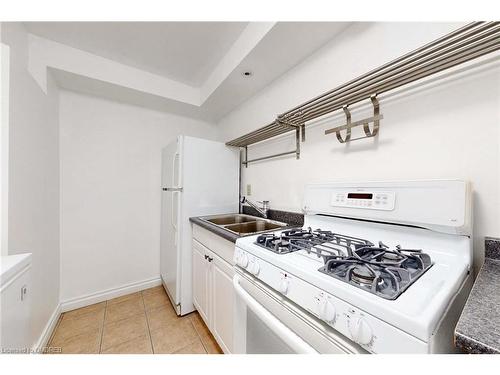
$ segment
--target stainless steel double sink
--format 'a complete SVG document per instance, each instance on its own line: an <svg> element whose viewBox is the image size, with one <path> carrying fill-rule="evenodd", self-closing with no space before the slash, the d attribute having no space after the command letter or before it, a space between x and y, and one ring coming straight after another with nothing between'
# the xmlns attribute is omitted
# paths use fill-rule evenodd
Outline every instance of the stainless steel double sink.
<svg viewBox="0 0 500 375"><path fill-rule="evenodd" d="M240 236L259 233L282 228L287 226L287 224L280 222L243 214L228 214L226 215L221 215L202 217L201 219Z"/></svg>

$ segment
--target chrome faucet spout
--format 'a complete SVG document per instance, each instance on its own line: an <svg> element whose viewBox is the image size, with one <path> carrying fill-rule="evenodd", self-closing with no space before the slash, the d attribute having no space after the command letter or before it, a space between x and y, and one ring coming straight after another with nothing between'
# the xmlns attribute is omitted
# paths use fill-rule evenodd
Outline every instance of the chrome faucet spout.
<svg viewBox="0 0 500 375"><path fill-rule="evenodd" d="M260 201L257 202L262 204L262 207L260 207L256 204L249 200L244 196L243 196L241 200L242 204L246 203L253 208L259 212L264 218L268 218L269 205L269 201L268 200Z"/></svg>

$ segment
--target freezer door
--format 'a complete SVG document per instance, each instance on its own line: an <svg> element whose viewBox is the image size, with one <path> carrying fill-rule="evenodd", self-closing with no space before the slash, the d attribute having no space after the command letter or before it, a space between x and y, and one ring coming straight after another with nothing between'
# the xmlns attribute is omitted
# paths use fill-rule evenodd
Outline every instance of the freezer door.
<svg viewBox="0 0 500 375"><path fill-rule="evenodd" d="M162 193L160 253L160 266L162 281L165 288L173 304L178 312L180 311L180 300L181 290L180 279L181 275L180 264L181 260L180 251L180 240L181 224L180 220L182 187L180 186L182 181L181 170L181 157L182 137L177 140L166 147L162 151Z"/></svg>
<svg viewBox="0 0 500 375"><path fill-rule="evenodd" d="M162 188L166 189L173 188L178 188L182 187L181 162L181 150L183 141L182 137L178 137L175 141L163 148L162 153Z"/></svg>

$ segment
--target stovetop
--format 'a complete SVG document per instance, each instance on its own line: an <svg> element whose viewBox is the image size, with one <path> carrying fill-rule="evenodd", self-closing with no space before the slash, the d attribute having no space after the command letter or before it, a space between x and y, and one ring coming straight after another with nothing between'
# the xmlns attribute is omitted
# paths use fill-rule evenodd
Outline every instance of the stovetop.
<svg viewBox="0 0 500 375"><path fill-rule="evenodd" d="M277 233L266 233L258 236L255 243L260 246L277 254L284 255L299 251L304 251L309 254L322 258L324 264L318 271L383 298L393 300L397 298L433 265L430 256L419 249L404 249L398 245L392 250L381 241L376 245L367 240L318 229L314 230L309 229L292 229Z"/></svg>

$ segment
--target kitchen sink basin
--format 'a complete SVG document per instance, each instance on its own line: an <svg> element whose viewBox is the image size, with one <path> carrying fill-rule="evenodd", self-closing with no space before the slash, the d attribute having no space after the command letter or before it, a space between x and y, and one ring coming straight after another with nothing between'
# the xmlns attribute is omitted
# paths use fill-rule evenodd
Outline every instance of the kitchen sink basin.
<svg viewBox="0 0 500 375"><path fill-rule="evenodd" d="M204 219L207 221L217 225L223 225L234 224L250 222L255 221L257 218L250 216L238 214L233 214L231 215L226 215L210 218Z"/></svg>
<svg viewBox="0 0 500 375"><path fill-rule="evenodd" d="M222 215L205 217L201 219L236 234L241 236L259 233L282 228L288 225L285 223L279 222L248 215L240 214L230 214L226 215Z"/></svg>
<svg viewBox="0 0 500 375"><path fill-rule="evenodd" d="M224 228L240 235L252 233L257 233L280 228L287 226L280 224L263 220L257 220L257 221L228 225Z"/></svg>

